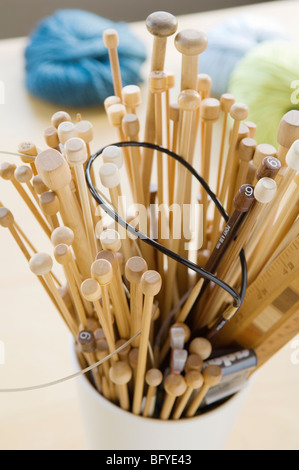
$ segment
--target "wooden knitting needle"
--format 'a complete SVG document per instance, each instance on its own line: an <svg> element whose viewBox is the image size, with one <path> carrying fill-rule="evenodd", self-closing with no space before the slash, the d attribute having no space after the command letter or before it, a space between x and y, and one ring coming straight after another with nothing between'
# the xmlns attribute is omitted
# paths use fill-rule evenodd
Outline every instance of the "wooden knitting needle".
<svg viewBox="0 0 299 470"><path fill-rule="evenodd" d="M249 163L249 166L248 173L253 173L253 169L255 177L251 184L255 184L257 180L256 179L256 172L263 160L266 156L276 156L276 149L274 146L267 144L258 144L256 148L252 159ZM248 174L247 179L249 179L249 175Z"/></svg>
<svg viewBox="0 0 299 470"><path fill-rule="evenodd" d="M141 91L139 86L135 85L128 85L122 88L122 101L125 107L126 107L127 113L136 115L136 110L141 104L142 103L141 98Z"/></svg>
<svg viewBox="0 0 299 470"><path fill-rule="evenodd" d="M188 408L186 412L186 417L191 417L195 415L198 409L210 388L216 386L221 381L222 377L222 371L220 367L213 365L209 365L204 369L203 374L204 383L201 389L196 396L193 401Z"/></svg>
<svg viewBox="0 0 299 470"><path fill-rule="evenodd" d="M11 182L33 215L47 236L50 237L51 235L51 231L48 225L26 192L23 188L21 184L15 179L14 174L16 167L14 164L6 163L2 163L0 166L0 176L4 179Z"/></svg>
<svg viewBox="0 0 299 470"><path fill-rule="evenodd" d="M110 379L109 371L110 367L110 363L106 360L98 367L102 375L102 383L103 395L108 399L115 403L117 399L115 387L113 383ZM94 330L94 334L96 342L96 357L97 361L103 360L107 357L109 353L109 349L107 341L98 333L102 330L100 329L95 331Z"/></svg>
<svg viewBox="0 0 299 470"><path fill-rule="evenodd" d="M59 151L60 151L60 141L57 130L55 127L51 126L52 127L48 127L44 132L44 138L47 145L47 146Z"/></svg>
<svg viewBox="0 0 299 470"><path fill-rule="evenodd" d="M157 11L149 15L146 20L146 26L148 30L153 36L153 43L150 71L163 71L164 66L167 42L167 38L175 33L177 29L177 21L175 17L169 13L161 11ZM148 93L146 113L146 118L144 136L144 141L154 143L155 141L155 114L154 97L149 89ZM149 200L149 192L152 169L153 161L153 150L149 149L144 149L142 167L142 178L145 198L148 205Z"/></svg>
<svg viewBox="0 0 299 470"><path fill-rule="evenodd" d="M183 349L172 349L171 351L170 364L170 373L173 374L177 374L177 375L182 373L185 367L186 362L187 360L188 354L187 350Z"/></svg>
<svg viewBox="0 0 299 470"><path fill-rule="evenodd" d="M73 247L80 271L85 278L89 276L91 262L88 247L88 243L82 218L82 214L70 187L72 178L70 169L66 161L58 151L50 149L40 153L36 160L36 165L40 176L48 187L57 194L60 204L60 214L65 225L69 227L74 233L74 238Z"/></svg>
<svg viewBox="0 0 299 470"><path fill-rule="evenodd" d="M30 258L29 264L30 270L37 276L41 276L46 283L57 303L62 317L75 339L78 333L78 328L76 324L59 293L58 289L55 285L52 277L51 272L53 266L53 262L52 257L45 253L37 253Z"/></svg>
<svg viewBox="0 0 299 470"><path fill-rule="evenodd" d="M102 310L99 300L102 295L101 287L97 280L89 278L84 281L81 286L81 291L84 298L90 302L92 302L96 312L98 319L103 330L105 335L109 350L109 353L113 353L115 350L115 343L114 334L113 334L110 320L110 308L109 306L108 316L104 305ZM111 357L113 361L119 360L116 354Z"/></svg>
<svg viewBox="0 0 299 470"><path fill-rule="evenodd" d="M40 176L38 175L37 175L32 178L32 184L36 194L40 196L42 194L48 191L49 191L49 189L43 182Z"/></svg>
<svg viewBox="0 0 299 470"><path fill-rule="evenodd" d="M120 360L121 361L126 362L128 365L129 363L129 355L131 348L131 344L129 344L118 353ZM116 346L115 344L116 349L120 348L122 346L127 343L127 340L125 339L120 339L116 341Z"/></svg>
<svg viewBox="0 0 299 470"><path fill-rule="evenodd" d="M53 230L59 227L60 226L57 214L59 212L60 208L59 200L56 194L52 191L48 191L41 194L41 195L39 199L39 203L42 210L44 214L47 218L49 221Z"/></svg>
<svg viewBox="0 0 299 470"><path fill-rule="evenodd" d="M113 383L116 384L119 397L119 400L121 408L128 411L130 408L130 402L128 390L128 384L132 377L132 370L126 362L120 361L114 363L111 367L109 373L110 378Z"/></svg>
<svg viewBox="0 0 299 470"><path fill-rule="evenodd" d="M80 138L72 138L67 141L65 145L65 151L66 157L71 167L74 167L82 209L85 227L90 249L90 254L93 260L95 258L97 251L97 246L93 223L92 213L89 201L88 191L85 178L84 165L87 159L87 152L84 140Z"/></svg>
<svg viewBox="0 0 299 470"><path fill-rule="evenodd" d="M189 354L185 366L185 372L187 373L190 371L194 371L201 372L203 367L203 361L201 357L197 354Z"/></svg>
<svg viewBox="0 0 299 470"><path fill-rule="evenodd" d="M87 329L87 320L83 304L81 299L80 294L75 281L69 262L69 249L68 245L64 244L60 244L55 247L54 252L54 256L56 260L63 268L68 285L73 302L80 324L80 328Z"/></svg>
<svg viewBox="0 0 299 470"><path fill-rule="evenodd" d="M249 121L247 121L244 123L249 130L249 138L253 138L254 139L257 129L257 125L253 122Z"/></svg>
<svg viewBox="0 0 299 470"><path fill-rule="evenodd" d="M196 90L197 90L201 97L201 101L202 101L210 97L210 94L212 83L211 77L207 74L198 74L197 79L197 86ZM198 131L198 127L201 120L200 111L199 109L197 112L196 118L196 122L195 126L196 134ZM203 138L204 134L204 124L205 123L201 122L201 135ZM203 154L203 146L204 140L202 137L201 142L201 148ZM195 146L195 142L194 141L193 153Z"/></svg>
<svg viewBox="0 0 299 470"><path fill-rule="evenodd" d="M171 148L171 144L170 123L170 95L169 91L170 89L175 87L175 75L172 73L167 73L167 86L165 92L165 106L166 114L165 112L166 118L166 134L167 148L169 149ZM168 164L172 159L168 158Z"/></svg>
<svg viewBox="0 0 299 470"><path fill-rule="evenodd" d="M187 387L186 381L182 375L173 374L169 374L166 378L164 382L164 388L166 393L162 408L160 414L160 419L165 420L169 419L173 407L175 402L176 398L183 395L186 391Z"/></svg>
<svg viewBox="0 0 299 470"><path fill-rule="evenodd" d="M127 262L125 268L125 275L130 284L130 301L131 323L131 328L130 332L132 338L141 328L142 320L143 296L141 289L141 278L144 273L148 268L146 261L140 257L131 257ZM139 347L140 341L140 335L132 342L132 346L135 348Z"/></svg>
<svg viewBox="0 0 299 470"><path fill-rule="evenodd" d="M140 337L138 364L136 374L136 381L134 391L133 405L132 410L134 414L139 415L141 410L141 406L143 391L147 357L148 343L150 331L153 308L154 297L158 294L161 288L162 281L159 273L151 270L146 272L142 275L141 282L141 289L144 296L144 303L142 315L142 329Z"/></svg>
<svg viewBox="0 0 299 470"><path fill-rule="evenodd" d="M131 387L131 390L133 394L133 392L136 380L136 373L137 369L139 352L139 348L132 348L129 353L129 363L133 371L133 383Z"/></svg>
<svg viewBox="0 0 299 470"><path fill-rule="evenodd" d="M76 137L76 132L75 125L71 122L67 121L63 121L65 122L60 123L57 130L60 143L63 145L70 139Z"/></svg>
<svg viewBox="0 0 299 470"><path fill-rule="evenodd" d="M98 282L101 287L102 296L103 312L107 320L108 325L110 334L114 340L112 317L110 306L109 285L112 281L113 277L113 269L111 264L105 259L101 259L94 262L91 267L91 274L94 279ZM103 329L105 330L103 323L102 325ZM108 342L108 336L105 334Z"/></svg>
<svg viewBox="0 0 299 470"><path fill-rule="evenodd" d="M206 34L200 31L193 29L179 31L175 38L175 47L182 55L181 78L181 91L189 89L196 90L197 86L198 69L199 55L207 49L208 41Z"/></svg>
<svg viewBox="0 0 299 470"><path fill-rule="evenodd" d="M203 361L209 358L212 352L212 346L210 342L210 341L205 338L201 337L197 337L192 340L189 346L189 350L190 354L195 354L199 356Z"/></svg>
<svg viewBox="0 0 299 470"><path fill-rule="evenodd" d="M145 404L142 415L145 417L151 417L155 408L156 398L156 393L157 389L162 382L163 378L162 372L158 369L149 369L145 376L145 380L148 387Z"/></svg>
<svg viewBox="0 0 299 470"><path fill-rule="evenodd" d="M176 153L177 149L178 137L179 117L180 113L179 105L176 103L171 103L169 109L169 117L172 122L173 120L172 135L172 142L170 147L169 147L172 151ZM173 204L174 198L175 183L176 163L174 159L170 158L168 160L168 196L169 200L168 201L170 207Z"/></svg>
<svg viewBox="0 0 299 470"><path fill-rule="evenodd" d="M82 352L83 352L85 357L87 361L90 366L97 362L95 353L96 349L96 342L94 336L92 332L88 330L84 330L79 332L78 339L78 343ZM98 367L93 369L92 368L92 373L97 390L101 393L102 391L101 378Z"/></svg>
<svg viewBox="0 0 299 470"><path fill-rule="evenodd" d="M104 31L103 36L103 41L105 46L108 50L110 64L111 68L113 83L114 90L114 94L122 99L122 83L121 74L118 55L117 48L119 43L119 39L117 31L111 28Z"/></svg>
<svg viewBox="0 0 299 470"><path fill-rule="evenodd" d="M114 104L121 104L122 102L121 98L117 96L113 95L109 96L104 100L104 106L106 113L108 109L108 108Z"/></svg>
<svg viewBox="0 0 299 470"><path fill-rule="evenodd" d="M224 162L224 151L226 143L227 133L227 125L228 117L231 107L235 103L235 99L233 95L225 93L226 94L221 95L220 100L220 106L223 116L222 126L221 141L219 156L218 167L217 185L216 194L219 195L220 193L220 189L222 185L223 170Z"/></svg>
<svg viewBox="0 0 299 470"><path fill-rule="evenodd" d="M246 176L247 177L249 163L253 157L257 144L253 138L247 137L240 141L237 152L238 152L239 162L239 167L235 186L236 190L243 184L247 182Z"/></svg>
<svg viewBox="0 0 299 470"><path fill-rule="evenodd" d="M39 204L39 200L37 195L31 183L31 181L33 177L33 173L32 169L28 166L27 165L23 165L16 168L14 174L15 179L20 183L26 185L36 203Z"/></svg>
<svg viewBox="0 0 299 470"><path fill-rule="evenodd" d="M93 130L93 124L89 121L85 120L81 120L75 124L75 130L77 137L81 139L85 142L87 153L87 157L88 159L91 155L90 147L90 143L93 139L94 135Z"/></svg>
<svg viewBox="0 0 299 470"><path fill-rule="evenodd" d="M220 109L220 102L213 98L207 98L202 101L200 109L201 113L201 119L204 127L203 142L202 140L203 146L202 161L201 174L207 183L209 183L210 175L210 168L212 145L212 138L213 126L219 117ZM202 229L203 241L203 247L206 247L207 241L206 237L207 227L207 219L208 199L208 195L206 191L202 187L201 195L202 199L201 199L203 211L203 225Z"/></svg>
<svg viewBox="0 0 299 470"><path fill-rule="evenodd" d="M200 372L193 370L187 372L185 376L185 380L187 385L187 389L177 402L174 411L172 415L172 419L179 419L183 413L191 396L194 391L200 389L204 382L204 377Z"/></svg>
<svg viewBox="0 0 299 470"><path fill-rule="evenodd" d="M67 112L63 111L59 111L55 113L54 113L51 118L51 125L57 129L61 123L67 121L71 122L71 117Z"/></svg>
<svg viewBox="0 0 299 470"><path fill-rule="evenodd" d="M113 271L113 276L109 285L109 290L111 298L117 325L120 337L124 339L128 339L130 335L130 317L129 310L126 297L124 293L124 289L122 283L118 278L120 276L118 259L115 252L104 250L99 252L97 256L97 260L107 260L111 264Z"/></svg>
<svg viewBox="0 0 299 470"><path fill-rule="evenodd" d="M21 159L25 164L29 163L29 165L30 165L34 175L37 175L37 171L35 165L35 158L31 157L36 157L38 153L36 146L33 142L27 141L23 141L25 142L21 142L18 146L18 152L22 154ZM28 157L27 159L24 155L25 155L29 156Z"/></svg>

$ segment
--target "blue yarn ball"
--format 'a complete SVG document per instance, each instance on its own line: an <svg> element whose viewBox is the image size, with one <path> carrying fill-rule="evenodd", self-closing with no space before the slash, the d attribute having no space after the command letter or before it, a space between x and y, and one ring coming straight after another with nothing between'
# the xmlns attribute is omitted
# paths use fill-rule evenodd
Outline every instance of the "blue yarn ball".
<svg viewBox="0 0 299 470"><path fill-rule="evenodd" d="M263 17L252 15L237 16L222 23L207 32L208 40L208 47L204 53L200 56L199 67L199 72L208 74L212 80L212 93L218 97L227 92L229 81L231 74L240 60L249 52L259 44L265 41L281 39L286 40L290 39L286 31L274 20Z"/></svg>
<svg viewBox="0 0 299 470"><path fill-rule="evenodd" d="M70 106L88 106L102 104L107 97L114 94L108 51L103 42L102 35L106 29L112 28L117 31L119 38L118 52L123 85L136 84L141 82L140 69L146 58L145 46L132 33L126 23L116 23L89 12L75 9L57 10L52 17L48 17L41 21L30 37L30 42L25 51L26 69L26 86L29 92L39 98L56 104Z"/></svg>

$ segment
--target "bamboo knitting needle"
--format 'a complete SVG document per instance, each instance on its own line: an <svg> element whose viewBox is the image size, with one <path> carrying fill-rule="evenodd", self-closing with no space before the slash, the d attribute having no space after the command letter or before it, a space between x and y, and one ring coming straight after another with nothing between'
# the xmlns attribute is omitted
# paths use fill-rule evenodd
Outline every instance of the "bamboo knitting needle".
<svg viewBox="0 0 299 470"><path fill-rule="evenodd" d="M254 178L252 182L252 184L256 184L256 172L263 160L266 156L276 156L276 149L274 146L267 144L260 144L256 147L254 155L251 161L249 162L249 166L247 180L249 179L249 173L254 174Z"/></svg>
<svg viewBox="0 0 299 470"><path fill-rule="evenodd" d="M60 141L57 130L55 127L51 126L52 127L48 127L44 132L44 138L47 145L47 146L59 151L60 151Z"/></svg>
<svg viewBox="0 0 299 470"><path fill-rule="evenodd" d="M39 196L48 191L49 191L49 189L43 182L40 176L38 175L37 175L32 178L32 184L35 191L38 196L39 194Z"/></svg>
<svg viewBox="0 0 299 470"><path fill-rule="evenodd" d="M195 415L198 409L210 388L216 386L221 381L222 377L222 371L220 367L213 365L209 365L204 369L203 374L204 383L202 387L188 408L186 412L186 417L191 417Z"/></svg>
<svg viewBox="0 0 299 470"><path fill-rule="evenodd" d="M249 130L249 138L253 138L254 139L257 129L257 125L253 122L249 121L247 121L244 123Z"/></svg>
<svg viewBox="0 0 299 470"><path fill-rule="evenodd" d="M61 123L67 121L71 122L71 117L67 112L63 111L59 111L55 113L54 113L51 118L51 125L57 129Z"/></svg>
<svg viewBox="0 0 299 470"><path fill-rule="evenodd" d="M75 322L61 297L57 288L54 283L51 272L53 265L53 260L48 254L44 253L37 253L30 258L29 265L30 269L36 276L40 276L44 279L54 298L59 307L59 310L63 319L75 338L77 337L78 332L78 328Z"/></svg>
<svg viewBox="0 0 299 470"><path fill-rule="evenodd" d="M99 369L102 374L102 381L103 395L108 399L115 403L117 401L117 397L115 387L113 383L110 379L109 371L110 367L110 363L106 360L100 365ZM94 334L96 341L96 359L99 361L105 359L109 353L109 349L107 341L100 336L99 338L98 334L99 330L95 330ZM113 359L110 360L113 361Z"/></svg>
<svg viewBox="0 0 299 470"><path fill-rule="evenodd" d="M23 141L25 142L21 142L18 146L18 152L22 154L21 159L25 164L29 163L33 172L34 175L37 175L37 171L35 165L35 157L37 156L38 152L36 146L33 142L27 141ZM24 157L24 155L28 155L28 158Z"/></svg>
<svg viewBox="0 0 299 470"><path fill-rule="evenodd" d="M42 210L44 214L47 218L48 219L53 230L59 227L60 226L59 221L57 215L60 209L59 199L58 198L56 194L52 191L49 191L42 193L39 199L39 203Z"/></svg>
<svg viewBox="0 0 299 470"><path fill-rule="evenodd" d="M203 361L201 357L197 354L189 354L189 355L186 362L185 368L185 372L187 373L191 371L194 371L201 372L203 367Z"/></svg>
<svg viewBox="0 0 299 470"><path fill-rule="evenodd" d="M124 105L126 108L128 114L132 114L136 115L137 108L141 105L142 102L141 97L141 91L139 86L135 85L128 85L122 88L122 101Z"/></svg>
<svg viewBox="0 0 299 470"><path fill-rule="evenodd" d="M125 275L130 284L130 302L131 324L131 329L130 331L131 337L133 336L141 329L142 319L143 297L141 289L141 278L144 273L148 268L146 261L140 257L131 257L127 262L125 268ZM140 335L132 342L132 346L135 348L139 347L140 341Z"/></svg>
<svg viewBox="0 0 299 470"><path fill-rule="evenodd" d="M142 328L140 337L139 354L136 376L136 381L134 389L133 405L132 410L134 414L139 415L141 410L141 405L143 392L145 372L146 368L148 343L150 331L153 308L154 297L158 294L161 288L162 281L159 273L151 270L146 272L142 275L141 282L141 289L144 296L144 303L142 317Z"/></svg>
<svg viewBox="0 0 299 470"><path fill-rule="evenodd" d="M167 38L175 33L177 29L177 21L175 17L168 12L158 11L149 15L146 20L146 26L150 34L153 34L153 46L152 50L150 71L163 71L164 66L167 42ZM148 93L144 137L144 141L154 143L155 141L155 114L154 97L149 89ZM142 167L142 180L146 202L148 205L149 199L149 192L152 169L153 161L153 150L149 149L144 149Z"/></svg>
<svg viewBox="0 0 299 470"><path fill-rule="evenodd" d="M147 417L152 416L155 408L156 399L156 395L157 389L162 382L163 378L162 372L158 369L149 369L145 376L145 381L148 386L145 405L143 411L142 416Z"/></svg>
<svg viewBox="0 0 299 470"><path fill-rule="evenodd" d="M39 204L39 200L37 195L31 183L31 181L33 177L33 173L32 169L28 166L27 165L23 165L16 168L14 174L15 179L20 183L26 185L33 198L37 204Z"/></svg>
<svg viewBox="0 0 299 470"><path fill-rule="evenodd" d="M74 168L75 171L78 188L81 204L86 232L89 244L90 254L91 258L94 259L97 252L97 246L93 223L92 213L89 201L89 195L86 183L84 169L84 164L87 159L87 152L84 140L80 138L72 138L67 141L65 145L65 153L70 166Z"/></svg>
<svg viewBox="0 0 299 470"><path fill-rule="evenodd" d="M121 74L118 55L117 48L119 43L119 39L117 31L111 28L104 31L103 36L103 41L105 46L108 50L110 64L111 68L113 83L114 90L114 94L122 99L122 83Z"/></svg>
<svg viewBox="0 0 299 470"><path fill-rule="evenodd" d="M112 315L110 305L110 301L109 290L108 288L111 283L113 279L113 269L111 264L105 259L101 259L94 262L91 267L91 274L94 279L98 282L101 287L102 296L103 312L107 320L109 331L114 343L114 333L113 328ZM109 336L106 335L107 341ZM103 330L105 326L102 324Z"/></svg>
<svg viewBox="0 0 299 470"><path fill-rule="evenodd" d="M164 388L166 393L163 404L160 414L160 419L165 420L169 419L173 407L175 402L176 398L183 395L186 391L187 387L186 381L182 375L173 374L169 374L166 378L164 382Z"/></svg>
<svg viewBox="0 0 299 470"><path fill-rule="evenodd" d="M87 330L87 319L82 301L72 272L70 268L69 259L69 249L68 245L64 244L60 244L55 247L54 251L54 255L55 259L59 264L63 266L64 273L68 284L68 286L73 302L80 324L80 329Z"/></svg>
<svg viewBox="0 0 299 470"><path fill-rule="evenodd" d="M171 144L169 148L176 153L177 149L178 138L179 116L180 112L178 103L171 103L169 109L169 117L172 122L173 120L172 133L172 140ZM176 163L174 159L168 159L168 203L170 207L173 204L174 198L175 183Z"/></svg>
<svg viewBox="0 0 299 470"><path fill-rule="evenodd" d="M181 77L181 91L189 89L196 90L197 86L198 69L199 55L207 49L208 41L206 34L200 31L193 29L188 29L179 32L175 38L175 48L182 54Z"/></svg>
<svg viewBox="0 0 299 470"><path fill-rule="evenodd" d="M124 339L128 339L130 334L130 319L129 310L126 297L124 293L124 289L121 281L117 279L120 275L119 270L119 266L117 257L115 253L107 250L103 250L97 254L97 260L107 260L111 264L113 271L113 276L109 285L109 290L111 298L117 325L119 331L120 337Z"/></svg>
<svg viewBox="0 0 299 470"><path fill-rule="evenodd" d="M209 358L212 352L212 345L208 339L201 337L197 337L192 340L189 346L189 350L190 354L195 354L199 356L203 361Z"/></svg>
<svg viewBox="0 0 299 470"><path fill-rule="evenodd" d="M187 372L185 376L185 380L187 385L187 389L183 395L180 398L176 404L174 411L171 418L176 420L180 418L190 399L193 392L201 388L204 382L204 377L200 372L193 370Z"/></svg>
<svg viewBox="0 0 299 470"><path fill-rule="evenodd" d="M85 120L81 120L75 124L75 130L77 137L81 139L85 142L87 153L87 157L88 159L91 155L90 147L90 143L93 139L94 135L93 130L93 124L89 121Z"/></svg>
<svg viewBox="0 0 299 470"><path fill-rule="evenodd" d="M11 182L33 215L47 236L50 237L51 235L51 231L48 225L32 201L20 183L15 179L14 174L16 167L14 164L6 163L2 163L0 166L0 176L4 179Z"/></svg>
<svg viewBox="0 0 299 470"><path fill-rule="evenodd" d="M218 174L217 179L216 194L219 195L220 193L220 189L222 185L223 170L224 162L224 151L226 143L227 133L227 125L228 117L230 110L232 106L235 102L235 98L230 94L224 93L226 94L221 95L220 100L220 106L223 116L222 127L221 140L219 156L218 165Z"/></svg>
<svg viewBox="0 0 299 470"><path fill-rule="evenodd" d="M238 148L239 166L236 182L236 190L243 184L247 182L246 176L247 177L249 163L253 157L257 144L253 138L247 137L240 141Z"/></svg>
<svg viewBox="0 0 299 470"><path fill-rule="evenodd" d="M88 243L82 218L82 213L72 192L70 185L72 178L70 169L66 161L59 152L50 149L40 153L36 160L36 165L40 176L48 187L57 194L60 204L60 213L64 224L70 228L74 233L74 238L73 247L80 271L84 277L88 277L90 270L90 256L88 248Z"/></svg>
<svg viewBox="0 0 299 470"><path fill-rule="evenodd" d="M107 343L109 349L109 353L113 353L115 350L115 340L114 335L112 331L111 323L109 319L110 311L110 306L109 308L108 315L104 304L102 310L99 300L102 295L101 287L96 279L89 278L84 281L81 286L81 291L84 298L90 302L92 302L100 324L104 332ZM113 362L114 361L118 360L118 356L115 353L112 357Z"/></svg>
<svg viewBox="0 0 299 470"><path fill-rule="evenodd" d="M118 353L120 360L120 361L125 362L128 364L129 364L129 355L131 348L131 344L129 344ZM116 349L120 348L121 347L127 343L127 340L125 339L120 339L116 341L116 346L115 344Z"/></svg>
<svg viewBox="0 0 299 470"><path fill-rule="evenodd" d="M128 390L128 384L132 377L132 370L126 362L120 361L114 363L111 367L109 373L110 378L114 384L116 384L117 389L119 397L119 400L121 408L128 411L130 408L130 402Z"/></svg>
<svg viewBox="0 0 299 470"><path fill-rule="evenodd" d="M67 121L63 121L65 122L60 123L57 130L60 143L63 145L70 139L76 137L76 132L75 125L71 122Z"/></svg>
<svg viewBox="0 0 299 470"><path fill-rule="evenodd" d="M175 75L172 73L167 73L167 86L165 91L165 95L166 125L166 134L167 148L170 149L171 147L171 143L170 124L170 92L169 94L170 89L174 88L175 86ZM168 164L172 159L168 158Z"/></svg>
<svg viewBox="0 0 299 470"><path fill-rule="evenodd" d="M78 339L78 343L82 352L83 352L85 357L87 361L90 366L96 363L96 358L95 354L96 348L96 342L94 336L92 332L87 330L84 330L79 332ZM92 373L98 392L101 393L102 391L101 379L98 368L93 368Z"/></svg>

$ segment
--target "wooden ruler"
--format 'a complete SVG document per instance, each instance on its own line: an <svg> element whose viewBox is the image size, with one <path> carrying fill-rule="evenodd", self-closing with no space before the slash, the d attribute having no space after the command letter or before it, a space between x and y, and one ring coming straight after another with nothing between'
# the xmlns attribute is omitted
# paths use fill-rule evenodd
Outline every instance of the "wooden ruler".
<svg viewBox="0 0 299 470"><path fill-rule="evenodd" d="M248 288L244 302L240 310L234 318L225 326L217 339L217 346L225 346L231 343L235 342L244 347L259 348L260 360L264 362L268 355L272 354L285 344L299 332L299 311L298 307L299 297L299 234L255 281Z"/></svg>

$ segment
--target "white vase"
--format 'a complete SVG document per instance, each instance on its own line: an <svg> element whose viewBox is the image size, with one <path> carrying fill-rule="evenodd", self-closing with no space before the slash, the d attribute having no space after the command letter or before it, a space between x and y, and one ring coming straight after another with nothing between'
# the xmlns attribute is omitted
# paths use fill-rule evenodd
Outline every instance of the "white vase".
<svg viewBox="0 0 299 470"><path fill-rule="evenodd" d="M88 450L220 450L224 448L234 427L235 420L250 389L250 381L247 387L233 396L220 406L197 417L166 421L138 416L123 410L107 400L96 391L85 375L76 379L79 399L85 431ZM76 371L80 370L80 366L72 347L72 361Z"/></svg>

